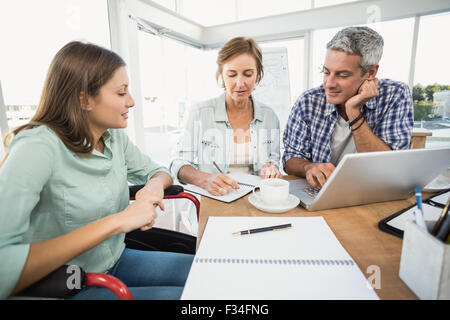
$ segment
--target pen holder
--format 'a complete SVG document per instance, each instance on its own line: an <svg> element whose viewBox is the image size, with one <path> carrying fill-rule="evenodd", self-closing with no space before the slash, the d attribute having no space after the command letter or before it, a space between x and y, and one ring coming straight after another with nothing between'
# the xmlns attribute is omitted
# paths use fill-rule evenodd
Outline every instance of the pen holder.
<svg viewBox="0 0 450 320"><path fill-rule="evenodd" d="M450 245L447 245L439 240L412 221L407 221L405 226L400 266L399 276L417 296L421 299L433 300L438 299L450 299ZM428 230L432 230L435 222L427 221Z"/></svg>

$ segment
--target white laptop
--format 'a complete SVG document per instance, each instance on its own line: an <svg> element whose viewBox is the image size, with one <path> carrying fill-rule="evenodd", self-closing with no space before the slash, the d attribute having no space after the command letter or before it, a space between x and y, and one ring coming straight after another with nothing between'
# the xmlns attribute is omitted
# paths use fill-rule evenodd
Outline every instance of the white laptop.
<svg viewBox="0 0 450 320"><path fill-rule="evenodd" d="M298 197L302 206L311 211L344 207L409 198L414 193L414 189L418 187L422 188L450 167L450 147L445 148L401 150L397 151L387 151L349 154L345 155L320 191L313 189L305 179L290 181L290 193Z"/></svg>

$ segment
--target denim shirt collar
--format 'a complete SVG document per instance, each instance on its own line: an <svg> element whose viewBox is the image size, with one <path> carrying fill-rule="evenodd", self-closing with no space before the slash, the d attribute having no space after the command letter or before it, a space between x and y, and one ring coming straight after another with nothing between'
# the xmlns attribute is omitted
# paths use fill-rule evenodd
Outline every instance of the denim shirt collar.
<svg viewBox="0 0 450 320"><path fill-rule="evenodd" d="M216 122L228 122L228 117L226 111L226 104L225 102L226 94L225 92L218 96L215 100L215 104L214 117ZM253 100L254 118L252 122L256 120L263 121L263 117L260 103L251 96L249 97Z"/></svg>

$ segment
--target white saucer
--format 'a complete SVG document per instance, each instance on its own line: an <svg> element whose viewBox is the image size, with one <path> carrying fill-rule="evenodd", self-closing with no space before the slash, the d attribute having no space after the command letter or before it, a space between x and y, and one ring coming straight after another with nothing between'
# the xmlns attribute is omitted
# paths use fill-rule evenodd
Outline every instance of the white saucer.
<svg viewBox="0 0 450 320"><path fill-rule="evenodd" d="M269 205L261 201L252 193L248 198L249 202L259 210L271 213L282 213L290 210L294 208L299 205L300 201L299 198L294 195L290 194L289 193L288 199L286 202L280 205ZM255 192L258 193L260 192Z"/></svg>

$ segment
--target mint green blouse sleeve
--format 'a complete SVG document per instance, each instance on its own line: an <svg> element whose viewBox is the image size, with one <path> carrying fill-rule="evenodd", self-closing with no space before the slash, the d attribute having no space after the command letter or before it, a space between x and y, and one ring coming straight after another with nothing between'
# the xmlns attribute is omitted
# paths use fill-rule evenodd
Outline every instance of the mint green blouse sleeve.
<svg viewBox="0 0 450 320"><path fill-rule="evenodd" d="M40 193L50 176L52 169L52 151L50 145L41 139L36 139L28 134L24 133L15 138L10 146L8 158L0 169L0 255L1 259L0 274L0 299L8 297L18 281L28 256L29 244L22 242L22 235L28 230L30 219L30 214L40 199Z"/></svg>

